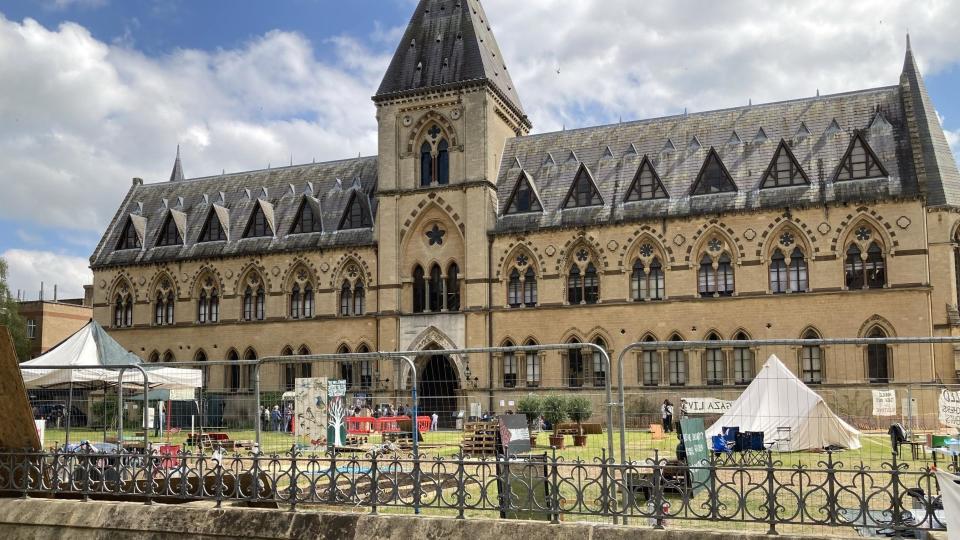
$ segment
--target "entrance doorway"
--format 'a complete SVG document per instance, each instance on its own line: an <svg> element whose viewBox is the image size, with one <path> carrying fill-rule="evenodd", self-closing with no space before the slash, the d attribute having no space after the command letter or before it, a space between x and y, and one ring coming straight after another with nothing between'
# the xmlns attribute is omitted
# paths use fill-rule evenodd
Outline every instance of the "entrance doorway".
<svg viewBox="0 0 960 540"><path fill-rule="evenodd" d="M419 414L423 416L432 416L435 412L438 416L439 428L455 428L456 419L453 415L459 410L458 401L458 393L460 388L458 375L449 357L442 355L432 355L418 362L419 372L418 382Z"/></svg>

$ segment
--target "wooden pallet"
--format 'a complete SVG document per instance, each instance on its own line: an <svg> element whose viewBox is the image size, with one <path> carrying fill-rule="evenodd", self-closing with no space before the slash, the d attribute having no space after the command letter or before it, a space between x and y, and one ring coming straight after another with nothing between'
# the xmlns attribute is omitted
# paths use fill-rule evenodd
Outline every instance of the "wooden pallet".
<svg viewBox="0 0 960 540"><path fill-rule="evenodd" d="M464 436L461 446L465 455L496 455L496 439L499 426L499 422L472 422L464 424Z"/></svg>

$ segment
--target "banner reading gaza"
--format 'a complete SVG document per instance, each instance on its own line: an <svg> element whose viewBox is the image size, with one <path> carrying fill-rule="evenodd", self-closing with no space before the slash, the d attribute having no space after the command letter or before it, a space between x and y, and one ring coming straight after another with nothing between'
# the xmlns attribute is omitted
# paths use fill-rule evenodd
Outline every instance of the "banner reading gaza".
<svg viewBox="0 0 960 540"><path fill-rule="evenodd" d="M960 391L953 391L943 390L940 395L939 400L939 419L941 424L949 427L960 428Z"/></svg>
<svg viewBox="0 0 960 540"><path fill-rule="evenodd" d="M697 415L722 414L729 410L733 402L712 398L681 398L681 412L687 415Z"/></svg>

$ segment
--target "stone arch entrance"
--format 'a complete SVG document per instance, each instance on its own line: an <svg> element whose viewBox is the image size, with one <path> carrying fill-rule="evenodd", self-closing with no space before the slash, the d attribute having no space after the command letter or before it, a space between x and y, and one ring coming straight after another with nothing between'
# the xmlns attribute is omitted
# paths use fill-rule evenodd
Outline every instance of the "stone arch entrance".
<svg viewBox="0 0 960 540"><path fill-rule="evenodd" d="M455 363L449 356L430 354L429 350L438 350L440 347L432 346L418 356L416 362L418 374L418 386L417 390L419 406L419 415L424 416L432 416L435 412L439 418L439 426L443 428L450 428L455 427L456 418L454 416L457 411L461 410L460 403L461 390L460 379Z"/></svg>

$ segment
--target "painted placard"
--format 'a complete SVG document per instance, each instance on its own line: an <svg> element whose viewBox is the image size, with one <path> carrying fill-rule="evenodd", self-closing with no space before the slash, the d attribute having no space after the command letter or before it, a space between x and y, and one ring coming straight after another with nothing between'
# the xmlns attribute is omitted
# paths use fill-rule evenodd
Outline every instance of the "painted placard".
<svg viewBox="0 0 960 540"><path fill-rule="evenodd" d="M938 406L940 423L945 426L950 427L960 428L960 391L953 391L943 390L940 395Z"/></svg>
<svg viewBox="0 0 960 540"><path fill-rule="evenodd" d="M526 416L522 415L500 415L499 420L500 441L502 448L502 454L513 455L517 455L531 451L529 428Z"/></svg>
<svg viewBox="0 0 960 540"><path fill-rule="evenodd" d="M707 415L714 414L721 415L729 410L734 402L712 398L685 398L680 399L681 412L687 415Z"/></svg>
<svg viewBox="0 0 960 540"><path fill-rule="evenodd" d="M873 415L877 417L891 417L897 415L896 390L872 390L873 404Z"/></svg>
<svg viewBox="0 0 960 540"><path fill-rule="evenodd" d="M295 391L294 402L296 422L295 430L299 442L315 450L323 450L326 446L328 387L328 378L296 378L295 383Z"/></svg>
<svg viewBox="0 0 960 540"><path fill-rule="evenodd" d="M709 453L703 419L699 418L680 420L680 429L688 464L690 468L690 472L693 494L695 496L706 487L710 477L709 462Z"/></svg>
<svg viewBox="0 0 960 540"><path fill-rule="evenodd" d="M346 407L346 380L331 380L328 385L328 393L327 414L328 418L327 437L327 443L328 449L345 446L347 440Z"/></svg>

